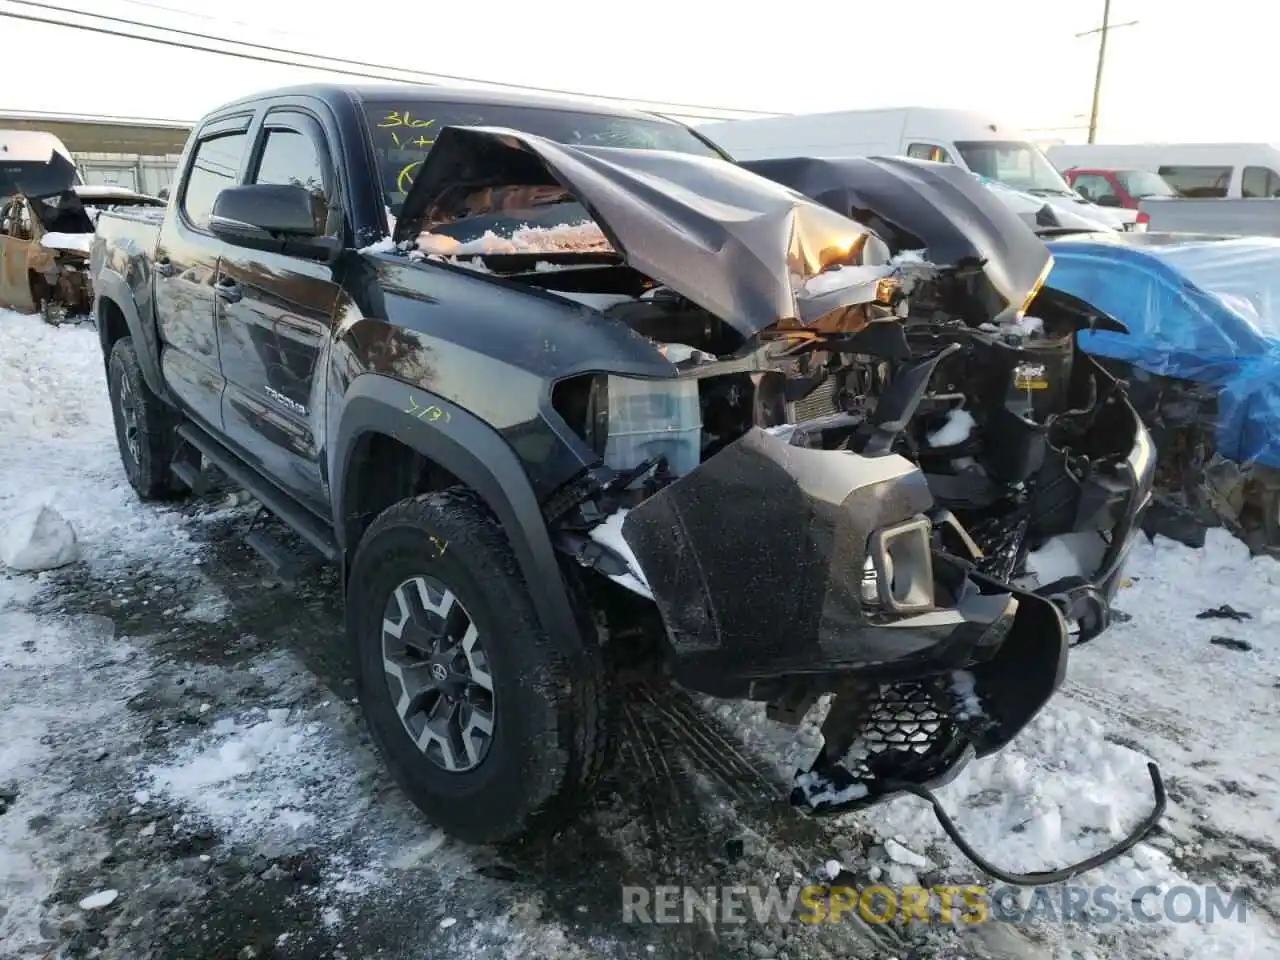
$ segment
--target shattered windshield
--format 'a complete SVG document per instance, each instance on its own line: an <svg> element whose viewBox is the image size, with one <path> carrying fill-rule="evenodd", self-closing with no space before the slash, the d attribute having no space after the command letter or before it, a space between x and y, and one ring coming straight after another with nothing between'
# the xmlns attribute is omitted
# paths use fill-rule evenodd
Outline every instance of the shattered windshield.
<svg viewBox="0 0 1280 960"><path fill-rule="evenodd" d="M1079 199L1060 174L1039 149L1030 143L1019 141L962 141L955 144L970 171L1001 182L1016 189L1039 195L1061 195Z"/></svg>
<svg viewBox="0 0 1280 960"><path fill-rule="evenodd" d="M468 255L578 253L610 253L614 252L603 232L582 205L562 191L545 187L513 187L504 189L513 201L466 215L454 221L433 224L429 231L418 235L416 246L424 253L449 256ZM500 190L478 191L489 196ZM545 196L536 196L540 190Z"/></svg>
<svg viewBox="0 0 1280 960"><path fill-rule="evenodd" d="M662 150L716 157L721 154L682 125L656 117L646 118L566 111L552 108L474 103L442 103L423 101L366 102L365 111L379 165L379 172L386 204L393 216L397 214L416 173L440 129L447 126L484 126L505 127L530 133L561 143L582 146L604 146Z"/></svg>

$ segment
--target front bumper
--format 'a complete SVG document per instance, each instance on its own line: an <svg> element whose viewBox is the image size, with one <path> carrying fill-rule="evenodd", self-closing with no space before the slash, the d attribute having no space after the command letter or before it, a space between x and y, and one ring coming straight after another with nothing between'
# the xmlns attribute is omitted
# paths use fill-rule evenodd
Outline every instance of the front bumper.
<svg viewBox="0 0 1280 960"><path fill-rule="evenodd" d="M1117 467L1105 471L1097 470L1068 478L1077 491L1072 504L1071 530L1075 533L1098 536L1105 545L1099 561L1092 571L1065 576L1035 588L1036 593L1052 600L1075 629L1078 642L1086 642L1103 632L1112 622L1111 606L1123 578L1123 571L1135 539L1139 533L1142 515L1151 502L1154 485L1156 454L1151 436L1127 400L1117 400L1114 415L1127 421L1127 432L1132 438L1129 453Z"/></svg>
<svg viewBox="0 0 1280 960"><path fill-rule="evenodd" d="M1079 461L1063 455L1061 466L1066 477L1042 518L1049 533L1093 530L1107 545L1094 573L1024 590L981 570L983 557L951 513L936 509L924 473L897 455L870 456L794 444L767 431L754 430L626 514L621 530L666 626L673 677L686 686L715 696L764 700L776 705L822 693L836 693L823 732L827 747L809 772L805 797L815 808L876 802L899 789L888 784L936 785L955 775L969 758L993 753L1008 744L1049 701L1065 677L1071 620L1089 637L1103 628L1151 487L1154 459L1149 436L1123 397L1111 405L1101 426L1109 445L1130 445L1128 457L1084 459L1103 466L1080 472Z"/></svg>
<svg viewBox="0 0 1280 960"><path fill-rule="evenodd" d="M721 696L753 696L752 690L790 678L830 691L852 676L885 684L943 675L995 660L1004 647L1019 648L1021 634L1040 636L1025 643L1038 648L1055 678L1065 666L1062 619L1048 601L984 577L941 547L933 525L934 503L919 468L897 455L866 457L845 451L802 448L762 430L754 430L628 513L621 529L665 622L676 679L695 689ZM1041 703L1051 695L1056 679L1041 690Z"/></svg>

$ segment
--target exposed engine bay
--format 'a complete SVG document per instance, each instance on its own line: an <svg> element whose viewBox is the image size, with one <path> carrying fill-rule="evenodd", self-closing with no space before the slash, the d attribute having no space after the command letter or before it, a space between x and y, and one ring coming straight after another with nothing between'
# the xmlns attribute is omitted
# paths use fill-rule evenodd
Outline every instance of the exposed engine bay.
<svg viewBox="0 0 1280 960"><path fill-rule="evenodd" d="M756 426L786 434L803 447L901 453L921 467L938 504L953 511L982 553L981 570L1003 581L1025 574L1027 556L1052 538L1075 531L1083 479L1123 467L1133 447L1133 436L1124 423L1109 430L1108 407L1122 399L1119 384L1074 346L1074 330L1089 319L1044 290L1034 303L1039 314L1009 324L973 326L938 309L921 319L888 313L852 335L773 332L765 345L744 357L718 358L727 336L713 317L669 291L659 290L643 298L623 300L600 309L653 341L681 370L673 381L647 383L609 375L562 383L555 404L613 470L630 471L648 462L647 482L630 487L634 503L701 464ZM901 415L892 386L919 376L923 367L931 374L901 431L886 439L882 429Z"/></svg>
<svg viewBox="0 0 1280 960"><path fill-rule="evenodd" d="M908 160L778 161L755 172L724 161L652 151L569 147L508 130L449 128L442 131L404 203L394 238L417 256L573 303L587 323L614 322L667 361L665 376L634 376L621 356L550 385L550 405L584 447L585 472L542 505L560 551L624 591L604 604L605 617L629 632L649 614L675 679L705 693L765 701L774 718L797 724L825 693L834 693L817 759L796 777L794 803L833 813L945 781L969 759L1001 749L1049 699L1065 673L1069 623L1084 640L1104 630L1123 564L1151 490L1154 458L1149 439L1119 383L1075 345L1076 330L1115 323L1083 302L1043 286L1053 260L1032 231L965 172Z"/></svg>
<svg viewBox="0 0 1280 960"><path fill-rule="evenodd" d="M1075 331L1110 321L1076 299L1041 286L1051 260L1028 230L1032 254L1016 248L993 269L969 236L951 227L911 231L883 214L890 200L903 208L901 182L874 183L882 195L850 200L845 163L833 169L841 188L809 191L839 208L881 211L865 217L868 232L818 264L818 273L789 279L792 289L817 304L806 324L786 317L750 336L681 292L632 270L572 192L554 185L485 186L436 197L415 243L417 254L534 285L624 323L666 356L677 369L668 381L641 380L609 375L576 378L556 385L553 404L610 469L634 477L610 502L625 510L693 470L754 428L771 430L807 448L902 455L922 469L934 500L956 519L982 573L1057 597L1083 640L1107 627L1110 583L1123 558L1111 543L1129 493L1124 481L1109 490L1106 477L1126 470L1139 437L1119 383L1074 344ZM1005 253L1013 246L999 220L981 230L979 242ZM908 218L939 198L922 190ZM945 182L928 186L948 200ZM767 174L779 161L756 164Z"/></svg>

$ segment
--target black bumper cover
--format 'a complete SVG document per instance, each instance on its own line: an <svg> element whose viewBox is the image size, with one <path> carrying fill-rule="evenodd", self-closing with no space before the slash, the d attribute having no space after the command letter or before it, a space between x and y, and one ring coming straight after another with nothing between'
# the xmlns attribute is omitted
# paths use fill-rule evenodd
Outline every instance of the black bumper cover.
<svg viewBox="0 0 1280 960"><path fill-rule="evenodd" d="M913 686L944 718L974 713L953 702L951 676L965 670L983 710L959 727L933 731L931 738L949 756L948 740L964 739L980 757L1007 744L1050 698L1065 675L1068 644L1066 623L1052 601L980 575L969 562L926 545L927 564L916 554L906 560L928 572L928 600L904 611L892 609L892 602L868 602L864 574L884 551L873 550L884 531L916 524L926 528L933 501L921 471L898 456L863 457L849 452L800 448L762 430L755 430L628 513L622 532L642 568L669 634L674 674L684 685L720 697L750 697L787 677L826 692L844 688L851 679L901 697L904 684ZM929 782L955 764L931 753L918 779Z"/></svg>

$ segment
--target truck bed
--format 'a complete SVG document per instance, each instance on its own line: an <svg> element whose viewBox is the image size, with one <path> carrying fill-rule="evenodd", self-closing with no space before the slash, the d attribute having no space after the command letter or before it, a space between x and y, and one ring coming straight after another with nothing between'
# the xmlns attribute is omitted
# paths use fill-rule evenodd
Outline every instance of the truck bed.
<svg viewBox="0 0 1280 960"><path fill-rule="evenodd" d="M155 250L166 211L164 207L146 207L137 206L103 210L97 221L91 256L91 271L95 276L104 260L109 258L113 261L144 259L149 259Z"/></svg>
<svg viewBox="0 0 1280 960"><path fill-rule="evenodd" d="M1143 200L1139 208L1149 216L1148 230L1152 232L1191 233L1249 236L1280 236L1280 199L1224 198L1208 199Z"/></svg>

